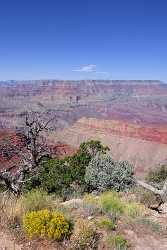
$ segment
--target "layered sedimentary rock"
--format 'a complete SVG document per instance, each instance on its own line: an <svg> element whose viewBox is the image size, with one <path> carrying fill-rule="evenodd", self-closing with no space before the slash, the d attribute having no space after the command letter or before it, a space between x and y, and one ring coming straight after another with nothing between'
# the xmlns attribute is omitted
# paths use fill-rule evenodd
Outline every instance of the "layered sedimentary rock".
<svg viewBox="0 0 167 250"><path fill-rule="evenodd" d="M167 85L159 81L53 81L49 81L33 81L1 83L0 86L0 97L1 101L0 106L0 127L5 128L21 128L23 125L23 119L26 111L33 111L44 114L46 119L56 114L59 119L59 124L56 125L60 128L64 128L71 125L83 116L107 119L125 120L137 123L154 124L164 124L167 120Z"/></svg>
<svg viewBox="0 0 167 250"><path fill-rule="evenodd" d="M54 135L55 140L60 140L70 144L75 147L78 147L81 142L91 139L99 139L105 145L110 147L111 153L115 159L120 160L127 160L132 163L135 167L135 171L138 175L142 175L146 173L150 168L155 168L159 164L167 160L167 127L146 127L122 121L103 120L99 120L94 118L86 119L88 118L82 118L71 127L63 131L56 136Z"/></svg>
<svg viewBox="0 0 167 250"><path fill-rule="evenodd" d="M57 145L57 141L62 142L59 151L71 154L81 142L90 138L99 139L105 144L111 146L111 151L115 158L120 159L126 159L132 162L136 167L136 171L140 173L152 167L165 160L167 155L167 131L166 127L167 121L167 84L160 81L68 81L42 80L40 81L18 81L0 82L0 128L22 132L25 125L25 115L27 111L33 111L41 115L43 120L47 120L53 117L57 117L52 122L51 126L53 131L48 134L49 140L53 147ZM56 128L57 134L53 133ZM69 145L73 145L72 149Z"/></svg>

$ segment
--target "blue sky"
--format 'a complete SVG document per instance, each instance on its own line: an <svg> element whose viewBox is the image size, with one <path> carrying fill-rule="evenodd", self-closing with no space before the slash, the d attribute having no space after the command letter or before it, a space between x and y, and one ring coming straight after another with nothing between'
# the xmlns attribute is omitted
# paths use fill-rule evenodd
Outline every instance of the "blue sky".
<svg viewBox="0 0 167 250"><path fill-rule="evenodd" d="M167 80L167 1L162 0L83 0L6 0L1 0L0 9L0 80L13 79L120 79L154 79Z"/></svg>

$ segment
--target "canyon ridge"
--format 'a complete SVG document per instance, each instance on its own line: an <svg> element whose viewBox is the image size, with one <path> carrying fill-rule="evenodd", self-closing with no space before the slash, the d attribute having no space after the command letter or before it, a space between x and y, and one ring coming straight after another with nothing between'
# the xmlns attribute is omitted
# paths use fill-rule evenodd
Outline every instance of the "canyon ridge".
<svg viewBox="0 0 167 250"><path fill-rule="evenodd" d="M10 144L13 140L16 144L24 141L20 137L23 131L26 112L35 112L41 115L44 120L56 117L52 122L52 128L47 134L48 142L53 146L60 144L60 148L66 154L71 153L77 149L80 143L89 139L98 139L111 149L111 153L114 158L127 160L135 165L135 170L138 175L144 175L150 168L154 168L167 160L167 84L158 80L152 81L120 81L116 80L108 81L97 80L79 81L38 80L36 81L10 81L0 82L0 136L1 146L8 137ZM0 168L5 163L7 167L10 161L5 158L4 153L0 155Z"/></svg>

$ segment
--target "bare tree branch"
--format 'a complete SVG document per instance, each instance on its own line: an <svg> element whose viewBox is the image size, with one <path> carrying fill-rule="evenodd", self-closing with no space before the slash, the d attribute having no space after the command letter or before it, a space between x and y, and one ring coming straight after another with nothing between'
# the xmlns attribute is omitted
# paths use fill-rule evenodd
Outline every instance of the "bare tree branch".
<svg viewBox="0 0 167 250"><path fill-rule="evenodd" d="M167 202L167 179L165 182L162 189L160 190L156 188L151 185L144 182L140 180L138 180L136 178L136 183L140 186L141 186L147 190L148 190L155 194L159 199L156 200L158 201L156 207L154 205L154 208L151 208L159 212L160 214L161 210L159 209L162 204L166 202Z"/></svg>
<svg viewBox="0 0 167 250"><path fill-rule="evenodd" d="M154 194L161 195L161 190L159 190L148 184L140 180L136 180L137 184L150 191L154 193Z"/></svg>
<svg viewBox="0 0 167 250"><path fill-rule="evenodd" d="M55 116L53 117L46 122L45 123L34 113L30 115L27 112L25 120L26 132L26 142L27 140L26 148L19 148L16 153L20 156L21 160L20 166L16 173L12 174L10 170L14 168L12 167L8 170L6 170L0 171L0 182L4 183L7 189L15 194L20 194L22 186L28 179L26 179L26 178L27 173L31 173L34 172L34 175L39 166L40 162L43 157L44 156L49 154L49 148L47 147L46 140L43 138L42 133L43 131L48 129L48 125L57 117Z"/></svg>

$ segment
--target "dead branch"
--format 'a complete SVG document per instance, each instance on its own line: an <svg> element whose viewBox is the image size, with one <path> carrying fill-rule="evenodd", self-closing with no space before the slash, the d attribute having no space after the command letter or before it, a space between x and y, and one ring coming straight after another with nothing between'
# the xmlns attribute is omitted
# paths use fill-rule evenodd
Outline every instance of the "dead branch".
<svg viewBox="0 0 167 250"><path fill-rule="evenodd" d="M16 173L12 174L10 170L6 170L0 171L0 182L2 182L10 192L11 192L18 195L21 192L22 186L28 179L26 179L27 174L36 173L39 166L41 160L44 156L49 154L49 149L42 136L42 132L45 130L48 130L48 126L52 120L53 121L56 117L56 116L53 117L46 122L44 122L35 114L27 114L26 117L25 121L26 141L27 141L26 148L20 148L17 152L21 159L20 166ZM13 170L13 167L9 168Z"/></svg>
<svg viewBox="0 0 167 250"><path fill-rule="evenodd" d="M158 199L156 200L158 200L157 205L152 208L153 209L160 213L161 212L160 207L160 206L166 202L167 202L167 179L165 182L162 189L160 190L156 188L151 185L144 182L140 180L137 180L136 178L136 183L140 186L141 186L147 190L150 191L156 195Z"/></svg>

